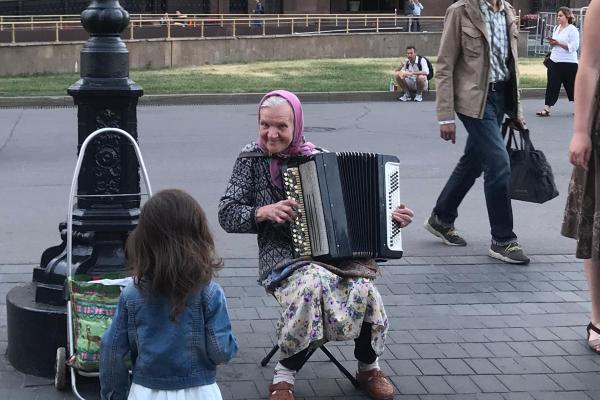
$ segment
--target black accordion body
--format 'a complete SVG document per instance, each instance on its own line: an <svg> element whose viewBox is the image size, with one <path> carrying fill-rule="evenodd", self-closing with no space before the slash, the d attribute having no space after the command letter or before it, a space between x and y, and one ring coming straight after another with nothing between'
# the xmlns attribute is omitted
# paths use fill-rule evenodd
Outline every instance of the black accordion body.
<svg viewBox="0 0 600 400"><path fill-rule="evenodd" d="M300 203L297 218L290 224L295 256L300 257L306 256L321 260L352 258L378 258L389 259L402 257L402 242L399 224L392 220L391 212L400 205L399 178L399 162L396 156L367 153L319 153L299 161L290 163L283 168L282 175L286 194Z"/></svg>

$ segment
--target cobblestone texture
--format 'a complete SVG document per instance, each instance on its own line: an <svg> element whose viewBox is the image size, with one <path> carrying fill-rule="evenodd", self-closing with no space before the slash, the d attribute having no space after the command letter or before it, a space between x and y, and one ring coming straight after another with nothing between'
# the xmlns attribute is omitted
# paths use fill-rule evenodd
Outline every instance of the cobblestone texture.
<svg viewBox="0 0 600 400"><path fill-rule="evenodd" d="M497 399L501 400L600 399L600 358L589 351L584 341L590 306L581 265L571 256L534 256L531 266L521 267L498 264L484 257L417 257L386 264L377 283L390 316L390 333L381 365L390 376L398 391L397 399ZM279 314L279 305L256 285L255 260L235 260L235 265L227 260L218 280L224 287L228 298L234 329L240 341L241 351L235 361L219 369L219 383L225 399L251 399L266 398L276 356L266 368L260 368L259 363L274 343L275 322ZM296 394L299 399L361 399L366 398L350 384L324 355L317 352L298 375ZM4 356L0 362L0 399L70 399L72 394L55 392L51 381L21 374L13 369ZM7 291L17 283L30 281L31 265L0 265L0 352L4 354L7 346L5 297ZM329 350L353 373L355 367L352 342L328 343ZM94 382L85 381L81 386L90 398L96 398Z"/></svg>

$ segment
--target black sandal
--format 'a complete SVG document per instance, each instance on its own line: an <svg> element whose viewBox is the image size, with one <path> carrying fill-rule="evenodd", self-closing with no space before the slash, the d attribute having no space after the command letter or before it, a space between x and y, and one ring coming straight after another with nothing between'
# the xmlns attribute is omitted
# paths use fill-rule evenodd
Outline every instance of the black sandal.
<svg viewBox="0 0 600 400"><path fill-rule="evenodd" d="M549 117L550 115L550 111L544 109L544 110L536 112L536 116L541 117Z"/></svg>
<svg viewBox="0 0 600 400"><path fill-rule="evenodd" d="M590 322L586 329L587 331L587 337L588 345L592 351L593 351L597 354L600 354L600 350L597 349L600 345L600 338L595 339L591 341L590 340L590 333L592 330L598 334L600 335L600 328L597 327Z"/></svg>

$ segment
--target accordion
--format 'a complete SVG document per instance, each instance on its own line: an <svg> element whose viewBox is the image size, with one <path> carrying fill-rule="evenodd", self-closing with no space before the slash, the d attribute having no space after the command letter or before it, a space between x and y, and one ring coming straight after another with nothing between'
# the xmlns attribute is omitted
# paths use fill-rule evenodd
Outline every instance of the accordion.
<svg viewBox="0 0 600 400"><path fill-rule="evenodd" d="M302 160L288 163L282 170L284 189L288 198L294 198L300 205L295 219L290 225L295 257L310 257L324 260L350 258L378 258L389 259L402 257L402 245L400 225L392 220L391 212L400 205L399 180L399 160L395 156L367 153L318 153Z"/></svg>

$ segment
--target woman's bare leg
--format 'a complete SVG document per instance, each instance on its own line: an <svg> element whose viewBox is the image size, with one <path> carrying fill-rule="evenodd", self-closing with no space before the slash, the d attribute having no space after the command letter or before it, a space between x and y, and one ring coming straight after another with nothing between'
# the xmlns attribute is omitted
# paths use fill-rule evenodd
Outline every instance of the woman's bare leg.
<svg viewBox="0 0 600 400"><path fill-rule="evenodd" d="M600 328L600 260L594 260L588 259L584 261L584 265L588 282L592 306L591 321L596 327ZM590 333L590 340L600 339L600 335L592 330ZM600 345L596 346L596 350L600 352Z"/></svg>

